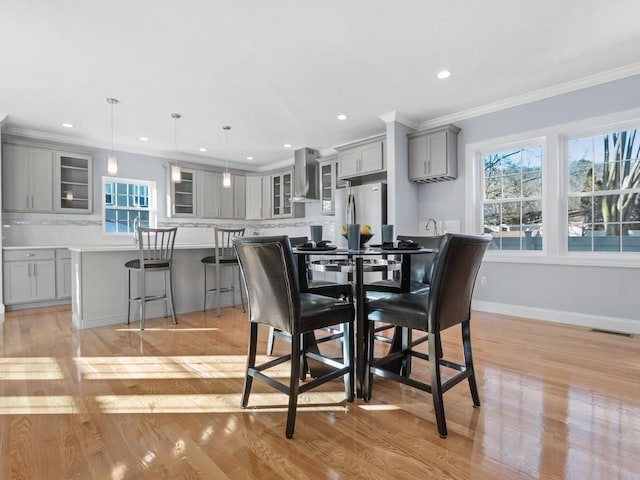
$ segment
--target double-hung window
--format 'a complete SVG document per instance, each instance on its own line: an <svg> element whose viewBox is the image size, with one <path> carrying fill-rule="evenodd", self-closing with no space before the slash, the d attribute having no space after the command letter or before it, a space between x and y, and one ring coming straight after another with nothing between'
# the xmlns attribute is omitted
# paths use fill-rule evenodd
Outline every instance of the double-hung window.
<svg viewBox="0 0 640 480"><path fill-rule="evenodd" d="M484 232L492 234L493 240L489 248L495 250L542 250L543 232L542 228L543 216L542 204L543 186L543 146L539 144L522 144L509 148L482 152L483 193L482 204Z"/></svg>
<svg viewBox="0 0 640 480"><path fill-rule="evenodd" d="M577 138L568 138L567 145L568 191L567 195L568 251L607 252L640 252L640 132L635 128Z"/></svg>
<svg viewBox="0 0 640 480"><path fill-rule="evenodd" d="M107 177L103 177L103 232L110 234L130 234L136 231L136 227L155 227L156 221L155 188L155 182Z"/></svg>

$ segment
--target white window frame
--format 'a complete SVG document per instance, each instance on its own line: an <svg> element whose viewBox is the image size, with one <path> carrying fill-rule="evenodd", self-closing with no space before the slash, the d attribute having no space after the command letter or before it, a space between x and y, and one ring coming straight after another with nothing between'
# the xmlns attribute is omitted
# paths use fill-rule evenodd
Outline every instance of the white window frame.
<svg viewBox="0 0 640 480"><path fill-rule="evenodd" d="M114 182L141 185L147 186L149 190L149 226L154 229L157 225L157 190L155 181L142 180L107 176L103 176L101 181L102 191L101 189L102 225L102 233L111 236L131 236L132 232L109 232L105 231L106 225L106 213L107 207L105 203L105 184ZM129 208L120 208L124 210L132 210Z"/></svg>
<svg viewBox="0 0 640 480"><path fill-rule="evenodd" d="M510 250L488 250L484 260L491 262L552 264L561 265L605 266L635 268L640 267L640 252L569 252L567 235L568 227L567 211L568 205L568 167L567 142L569 138L601 134L606 132L640 127L640 108L627 111L588 119L581 121L556 125L546 128L468 144L465 147L465 231L472 234L483 233L483 172L482 152L499 151L537 142L543 145L543 193L542 200L543 220L542 225L544 238L542 251Z"/></svg>

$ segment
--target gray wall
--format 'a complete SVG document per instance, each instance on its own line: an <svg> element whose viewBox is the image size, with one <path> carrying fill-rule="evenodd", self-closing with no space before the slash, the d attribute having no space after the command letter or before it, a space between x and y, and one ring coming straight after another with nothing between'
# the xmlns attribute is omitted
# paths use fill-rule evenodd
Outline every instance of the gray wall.
<svg viewBox="0 0 640 480"><path fill-rule="evenodd" d="M485 261L479 275L486 277L486 286L477 285L474 300L477 307L484 310L527 316L553 321L564 322L617 331L640 333L640 295L636 294L640 281L640 260L636 259L625 267L558 265L538 263L504 263ZM459 177L455 181L421 186L419 194L420 218L434 217L444 219L460 219L464 226L466 193L465 188L465 145L552 126L640 108L640 75L619 80L465 120L454 123L462 129L459 137L458 150Z"/></svg>

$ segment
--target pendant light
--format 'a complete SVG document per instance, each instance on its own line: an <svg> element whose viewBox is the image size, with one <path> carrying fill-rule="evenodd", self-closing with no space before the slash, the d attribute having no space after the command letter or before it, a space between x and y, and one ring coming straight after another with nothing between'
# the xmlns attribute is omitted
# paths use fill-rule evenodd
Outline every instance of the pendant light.
<svg viewBox="0 0 640 480"><path fill-rule="evenodd" d="M106 100L111 106L111 154L107 156L107 173L113 176L117 175L118 169L118 163L117 159L114 154L114 113L113 109L114 105L118 104L119 100L112 98L107 98Z"/></svg>
<svg viewBox="0 0 640 480"><path fill-rule="evenodd" d="M170 117L174 119L174 148L176 155L175 164L170 166L171 176L171 183L181 183L181 169L178 164L177 155L177 120L181 118L181 115L178 113L172 113Z"/></svg>
<svg viewBox="0 0 640 480"><path fill-rule="evenodd" d="M225 171L223 174L223 187L227 188L231 188L231 175L228 170L228 140L229 132L232 126L226 125L222 127L225 132Z"/></svg>

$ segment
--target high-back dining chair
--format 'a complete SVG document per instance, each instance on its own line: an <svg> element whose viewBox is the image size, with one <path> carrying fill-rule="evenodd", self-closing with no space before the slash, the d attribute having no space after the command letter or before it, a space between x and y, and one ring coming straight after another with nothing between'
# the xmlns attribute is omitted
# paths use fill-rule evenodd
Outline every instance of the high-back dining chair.
<svg viewBox="0 0 640 480"><path fill-rule="evenodd" d="M206 311L207 294L215 292L216 298L217 317L221 315L221 293L226 292L232 292L232 304L235 304L235 277L236 271L238 276L238 286L240 293L242 312L244 312L244 301L243 288L240 276L239 266L232 241L233 237L240 237L244 236L245 228L230 228L214 227L214 255L205 257L200 260L203 265L204 275L204 292L203 311ZM209 288L207 285L207 271L209 267L214 267L215 283L215 287ZM230 269L231 278L229 286L222 286L221 282L222 272L226 268Z"/></svg>
<svg viewBox="0 0 640 480"><path fill-rule="evenodd" d="M173 289L173 252L177 228L151 228L137 227L137 241L139 249L139 257L125 263L128 273L128 302L127 325L130 321L131 303L139 302L140 322L140 329L144 330L145 325L146 307L147 302L158 300L165 300L165 319L168 315L167 305L170 301L173 320L177 325L177 319L175 313ZM164 277L163 282L163 294L147 295L146 274L154 272L162 272ZM131 271L138 272L138 297L132 297L131 288ZM167 274L169 286L169 296L167 296Z"/></svg>
<svg viewBox="0 0 640 480"><path fill-rule="evenodd" d="M307 255L303 255L297 254L297 261L300 283L300 288L302 292L313 293L340 299L347 299L351 301L353 298L353 290L350 284L344 284L323 280L319 280L313 279L308 269L308 260ZM270 327L266 353L272 355L276 337L289 338L287 334L278 330L273 327ZM292 247L303 245L308 241L308 237L303 236L299 237L289 237Z"/></svg>
<svg viewBox="0 0 640 480"><path fill-rule="evenodd" d="M439 435L444 438L448 436L442 394L464 379L468 380L474 407L480 406L471 349L470 326L471 301L477 275L485 252L490 242L491 237L454 234L445 234L441 239L432 269L429 289L418 293L390 294L367 303L367 321L365 326L366 350L365 400L371 398L374 375L400 382L432 394ZM407 339L400 351L392 351L380 358L374 358L374 333L373 322L379 321L406 329L427 332L421 338L411 341L411 335L402 335ZM464 365L444 359L441 341L441 332L457 324L461 324ZM429 362L430 384L409 377L408 373L401 375L388 366L408 357L417 358ZM441 367L448 367L458 372L442 382ZM415 346L428 342L428 353L418 352Z"/></svg>
<svg viewBox="0 0 640 480"><path fill-rule="evenodd" d="M288 236L237 238L233 240L248 293L250 329L246 372L241 404L242 409L247 407L254 377L289 396L286 429L286 437L291 438L294 433L298 396L303 393L336 378L345 377L345 395L348 402L354 399L353 332L354 308L352 303L328 297L300 291L296 262ZM261 364L256 363L259 324L269 326L290 335L290 352ZM313 331L343 324L342 334L344 350L342 363L332 358L323 357L319 351L311 352L307 345L313 338ZM323 365L323 371L314 379L301 384L300 379L302 366L308 358ZM290 362L289 384L286 384L267 374L267 370L285 362Z"/></svg>

